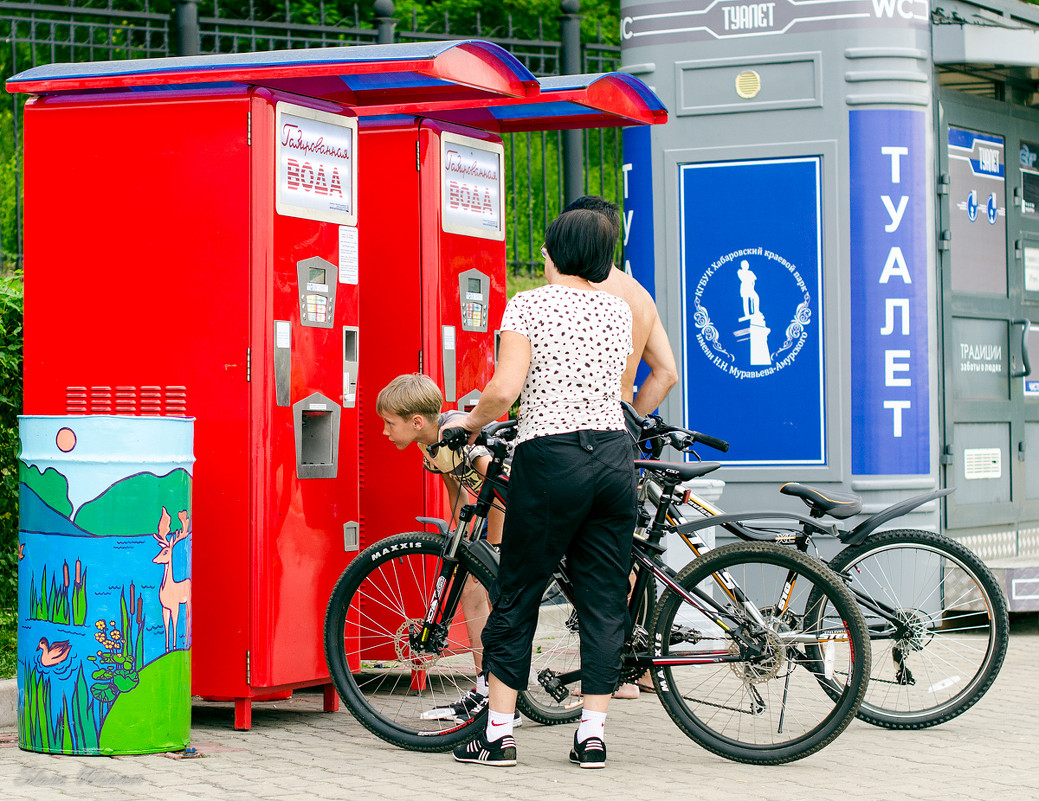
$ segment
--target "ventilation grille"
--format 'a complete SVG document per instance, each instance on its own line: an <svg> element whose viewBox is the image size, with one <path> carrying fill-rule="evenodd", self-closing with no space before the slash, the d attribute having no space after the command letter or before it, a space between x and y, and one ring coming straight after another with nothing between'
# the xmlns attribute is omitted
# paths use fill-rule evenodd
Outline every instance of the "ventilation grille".
<svg viewBox="0 0 1039 801"><path fill-rule="evenodd" d="M114 386L71 386L66 388L66 414L108 414L142 416L187 416L187 389L182 386Z"/></svg>

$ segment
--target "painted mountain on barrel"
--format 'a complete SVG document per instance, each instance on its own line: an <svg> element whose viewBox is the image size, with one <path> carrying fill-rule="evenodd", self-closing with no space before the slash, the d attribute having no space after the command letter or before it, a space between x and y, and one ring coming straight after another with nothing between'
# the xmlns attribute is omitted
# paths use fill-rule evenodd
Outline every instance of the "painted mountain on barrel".
<svg viewBox="0 0 1039 801"><path fill-rule="evenodd" d="M175 515L185 498L190 498L191 476L184 470L179 468L161 477L150 473L140 473L119 481L95 499L84 504L76 513L73 519L76 525L96 535L115 536L134 536L154 533L159 513L164 506Z"/></svg>
<svg viewBox="0 0 1039 801"><path fill-rule="evenodd" d="M68 497L68 483L66 477L53 467L41 472L37 467L19 461L19 481L22 486L19 496L19 530L27 532L83 536L88 533L75 526L70 519L72 505Z"/></svg>
<svg viewBox="0 0 1039 801"><path fill-rule="evenodd" d="M155 522L162 507L177 512L190 492L191 478L187 471L179 468L163 476L147 473L135 474L117 482L96 498L86 503L73 515L66 477L52 467L41 472L37 467L20 463L20 481L31 491L20 494L20 528L25 531L104 536L140 536L154 533Z"/></svg>

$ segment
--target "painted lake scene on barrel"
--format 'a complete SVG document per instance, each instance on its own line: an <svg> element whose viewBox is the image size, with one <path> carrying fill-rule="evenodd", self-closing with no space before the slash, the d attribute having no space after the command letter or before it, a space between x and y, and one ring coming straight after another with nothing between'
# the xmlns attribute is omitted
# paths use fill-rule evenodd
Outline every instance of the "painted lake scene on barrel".
<svg viewBox="0 0 1039 801"><path fill-rule="evenodd" d="M52 417L29 416L21 418L18 673L19 697L19 746L27 750L68 754L149 753L182 749L189 743L190 717L191 420L182 418Z"/></svg>

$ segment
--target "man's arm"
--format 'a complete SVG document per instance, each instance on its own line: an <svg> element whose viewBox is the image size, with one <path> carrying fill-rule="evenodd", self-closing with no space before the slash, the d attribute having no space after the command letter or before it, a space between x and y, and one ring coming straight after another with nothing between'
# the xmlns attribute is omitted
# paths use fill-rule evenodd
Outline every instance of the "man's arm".
<svg viewBox="0 0 1039 801"><path fill-rule="evenodd" d="M676 361L665 330L657 313L652 325L642 357L643 361L650 367L650 372L639 388L633 402L634 407L637 413L644 416L658 407L678 380Z"/></svg>

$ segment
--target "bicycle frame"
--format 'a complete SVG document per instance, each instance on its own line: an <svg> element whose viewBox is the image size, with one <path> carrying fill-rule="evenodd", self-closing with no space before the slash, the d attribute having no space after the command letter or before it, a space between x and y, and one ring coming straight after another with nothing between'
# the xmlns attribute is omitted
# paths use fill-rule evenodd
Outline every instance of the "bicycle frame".
<svg viewBox="0 0 1039 801"><path fill-rule="evenodd" d="M659 666L680 666L743 662L760 655L758 648L741 634L741 625L724 606L698 587L689 592L675 580L677 573L659 558L667 549L660 543L667 530L664 523L669 520L674 493L665 491L657 500L655 517L645 530L646 537L636 535L633 539L633 555L636 578L629 600L629 617L635 621L638 603L651 577L665 586L739 643L741 651L733 654L729 649L663 656L655 656L648 651L624 655L624 667L647 669ZM757 626L764 627L768 625L763 615L750 601L725 569L713 574L715 580ZM542 671L538 676L539 683L559 701L567 695L565 685L580 678L580 670L561 674ZM776 633L789 644L813 644L828 639L839 640L847 637ZM556 575L560 587L571 602L569 581L561 570ZM788 578L781 597L785 605L793 595L794 582ZM697 536L699 547L697 556L708 552L710 548ZM629 634L629 641L637 633L633 630Z"/></svg>
<svg viewBox="0 0 1039 801"><path fill-rule="evenodd" d="M787 512L757 512L729 515L689 490L683 499L683 504L690 507L703 516L701 520L687 521L674 511L669 503L667 518L669 524L697 558L711 549L696 532L718 525L743 540L790 544L807 555L811 537L815 534L834 536L846 545L858 544L881 525L923 504L949 494L953 489L943 489L918 495L887 507L851 530L840 530L836 524L823 524L816 519ZM886 625L873 624L868 626L872 638L885 638L897 631L902 622L893 607L873 599L850 583L849 587L859 604L886 621ZM749 520L790 521L800 525L800 530L779 529L767 532L740 525ZM651 482L647 496L652 504L659 503L661 489Z"/></svg>
<svg viewBox="0 0 1039 801"><path fill-rule="evenodd" d="M476 501L465 505L459 511L457 524L452 534L448 522L439 518L417 517L418 522L435 526L445 538L445 545L441 557L440 569L421 629L410 633L411 646L418 652L435 652L444 646L449 626L457 611L463 589L469 576L468 571L458 558L458 549L464 545L476 558L496 572L498 557L492 546L480 538L484 522L493 506L501 486L499 479L504 470L503 463L507 450L507 441L489 435L516 422L508 421L491 427L485 443L493 455Z"/></svg>
<svg viewBox="0 0 1039 801"><path fill-rule="evenodd" d="M653 499L656 512L651 520L642 519L633 539L633 556L636 581L629 602L629 613L634 622L637 604L651 578L670 589L739 644L740 651L703 651L665 656L653 656L648 650L624 656L625 667L646 669L656 666L677 666L747 661L759 655L757 647L741 631L742 621L737 621L724 605L698 587L688 591L675 581L677 574L659 558L667 549L661 542L665 534L679 525L688 532L679 532L698 557L710 550L694 531L720 522L718 513L710 520L679 524L680 516L673 512L675 483L667 483ZM453 533L444 519L419 517L418 522L435 526L446 539L439 572L422 627L410 633L411 646L421 652L433 652L443 647L451 621L455 616L468 573L458 557L458 548L463 547L494 571L497 567L498 553L480 537L481 527L494 503L507 444L489 435L486 442L494 455L476 501L461 508ZM725 569L714 574L715 580L756 627L767 627L767 621ZM568 692L563 685L579 678L579 671L558 675L543 670L538 679L540 684L560 701ZM570 582L562 565L555 575L561 591L573 602ZM789 644L812 644L828 638L790 633L788 639ZM788 579L781 597L784 607L793 595L794 581ZM705 511L721 512L697 498ZM822 528L804 517L803 523ZM749 539L770 540L750 534ZM629 631L629 643L637 632ZM736 525L737 516L732 516L731 525Z"/></svg>

